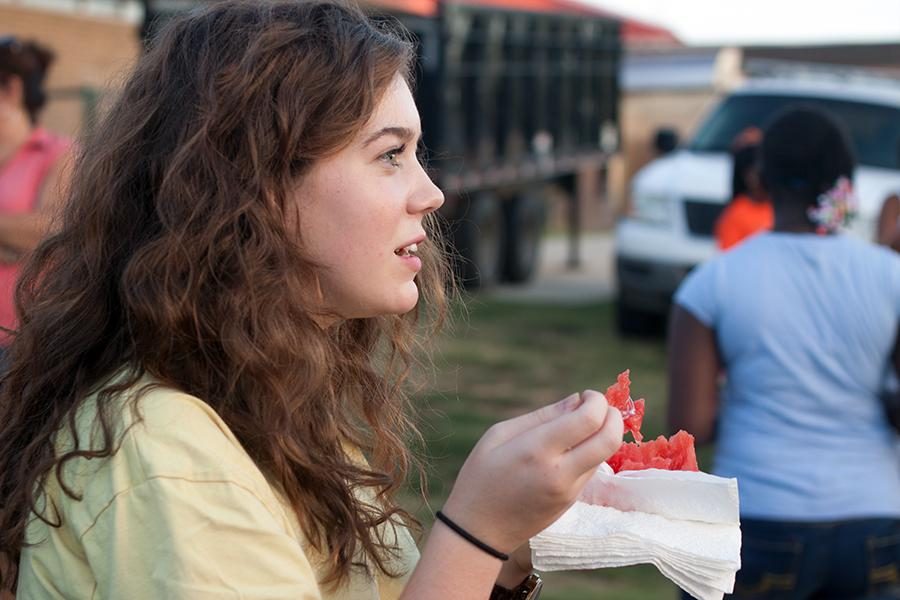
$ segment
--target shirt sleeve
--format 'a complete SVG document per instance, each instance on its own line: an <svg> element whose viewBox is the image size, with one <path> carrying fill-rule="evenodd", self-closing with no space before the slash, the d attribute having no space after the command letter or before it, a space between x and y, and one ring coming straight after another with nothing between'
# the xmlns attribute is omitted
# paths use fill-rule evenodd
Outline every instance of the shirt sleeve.
<svg viewBox="0 0 900 600"><path fill-rule="evenodd" d="M298 541L283 528L265 505L252 491L233 481L197 481L181 478L156 477L145 481L117 495L99 515L93 524L82 536L83 547L97 583L95 598L109 598L187 600L239 599L244 600L321 600L314 572Z"/></svg>
<svg viewBox="0 0 900 600"><path fill-rule="evenodd" d="M716 268L719 259L714 258L706 263L695 268L684 280L676 292L674 302L687 311L707 327L715 328L719 317L719 305L715 286Z"/></svg>

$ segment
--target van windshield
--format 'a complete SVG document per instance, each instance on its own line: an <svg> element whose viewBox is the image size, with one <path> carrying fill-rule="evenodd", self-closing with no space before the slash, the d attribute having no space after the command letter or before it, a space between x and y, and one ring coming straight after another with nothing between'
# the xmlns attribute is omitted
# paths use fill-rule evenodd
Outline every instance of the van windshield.
<svg viewBox="0 0 900 600"><path fill-rule="evenodd" d="M853 141L858 162L864 165L892 169L900 169L900 109L880 105L851 101L793 96L751 95L735 95L724 100L699 129L690 147L691 150L703 152L727 152L735 136L749 125L764 128L773 115L786 107L796 104L813 105L828 111L845 125Z"/></svg>

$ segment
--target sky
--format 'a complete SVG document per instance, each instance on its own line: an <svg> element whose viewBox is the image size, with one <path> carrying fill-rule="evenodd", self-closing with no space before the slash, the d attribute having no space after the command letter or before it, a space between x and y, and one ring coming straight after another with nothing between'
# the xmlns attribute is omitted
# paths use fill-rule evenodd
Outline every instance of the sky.
<svg viewBox="0 0 900 600"><path fill-rule="evenodd" d="M625 15L635 17L670 29L684 42L690 45L763 44L771 43L790 44L890 41L900 43L900 0L581 0Z"/></svg>

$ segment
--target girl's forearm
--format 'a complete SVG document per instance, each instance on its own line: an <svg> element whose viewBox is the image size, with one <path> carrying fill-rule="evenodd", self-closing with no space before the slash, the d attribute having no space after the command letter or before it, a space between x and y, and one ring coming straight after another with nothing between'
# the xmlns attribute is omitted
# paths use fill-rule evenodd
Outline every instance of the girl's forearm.
<svg viewBox="0 0 900 600"><path fill-rule="evenodd" d="M420 560L401 596L401 600L424 600L434 598L449 600L487 600L500 571L502 562L480 550L456 534L440 521L436 521L423 548Z"/></svg>

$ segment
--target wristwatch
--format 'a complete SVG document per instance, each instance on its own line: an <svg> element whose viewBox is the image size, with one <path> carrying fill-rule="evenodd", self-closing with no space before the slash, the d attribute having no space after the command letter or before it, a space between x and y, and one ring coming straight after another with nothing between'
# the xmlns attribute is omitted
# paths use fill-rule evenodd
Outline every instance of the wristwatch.
<svg viewBox="0 0 900 600"><path fill-rule="evenodd" d="M508 589L495 584L490 596L490 600L536 600L540 595L543 585L542 580L538 574L532 573L518 586L513 589Z"/></svg>

